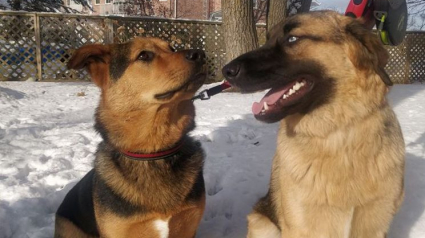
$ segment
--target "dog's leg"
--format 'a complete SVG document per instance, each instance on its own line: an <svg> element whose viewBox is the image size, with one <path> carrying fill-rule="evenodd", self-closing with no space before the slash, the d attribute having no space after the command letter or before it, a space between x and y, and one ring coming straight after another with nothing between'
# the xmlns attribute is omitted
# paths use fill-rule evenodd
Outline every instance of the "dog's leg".
<svg viewBox="0 0 425 238"><path fill-rule="evenodd" d="M343 209L336 207L324 205L319 206L315 205L305 205L298 201L291 203L291 207L285 207L286 211L285 217L281 218L281 222L280 225L282 234L281 237L285 238L349 238L352 221L354 212L354 208L349 208Z"/></svg>
<svg viewBox="0 0 425 238"><path fill-rule="evenodd" d="M93 236L90 236L85 233L71 222L69 220L59 216L56 216L55 223L55 230L54 237L57 238L76 238L74 237L83 238L90 238Z"/></svg>
<svg viewBox="0 0 425 238"><path fill-rule="evenodd" d="M254 212L248 215L248 233L247 238L279 238L281 235L281 233L277 226L273 224L270 220L270 219L263 215L254 211Z"/></svg>
<svg viewBox="0 0 425 238"><path fill-rule="evenodd" d="M398 208L401 203L402 199L397 199L397 201L382 200L374 202L375 203L365 206L356 208L354 213L350 236L350 238L385 238L391 222L393 217L398 209Z"/></svg>
<svg viewBox="0 0 425 238"><path fill-rule="evenodd" d="M196 232L202 218L205 207L206 198L204 193L201 198L194 207L184 210L177 214L172 217L169 223L170 233L169 238L193 238L196 236Z"/></svg>
<svg viewBox="0 0 425 238"><path fill-rule="evenodd" d="M194 208L192 209L186 210L179 213L173 216L170 221L169 225L170 229L170 233L169 238L191 238L195 237L196 233L196 231L201 220L203 212L203 210L198 208Z"/></svg>

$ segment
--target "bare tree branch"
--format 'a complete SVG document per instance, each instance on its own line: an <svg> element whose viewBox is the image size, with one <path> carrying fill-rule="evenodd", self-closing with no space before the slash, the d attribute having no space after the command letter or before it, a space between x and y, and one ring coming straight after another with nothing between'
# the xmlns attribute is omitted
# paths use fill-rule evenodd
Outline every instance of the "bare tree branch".
<svg viewBox="0 0 425 238"><path fill-rule="evenodd" d="M12 10L18 11L22 10L26 11L47 12L57 12L76 13L80 12L64 4L63 0L42 0L44 1L36 0L6 0ZM75 3L79 4L88 9L93 10L89 4L88 0L74 0Z"/></svg>
<svg viewBox="0 0 425 238"><path fill-rule="evenodd" d="M254 20L257 24L261 19L265 20L266 16L267 7L269 0L258 0L257 3L257 7L258 8L254 9Z"/></svg>

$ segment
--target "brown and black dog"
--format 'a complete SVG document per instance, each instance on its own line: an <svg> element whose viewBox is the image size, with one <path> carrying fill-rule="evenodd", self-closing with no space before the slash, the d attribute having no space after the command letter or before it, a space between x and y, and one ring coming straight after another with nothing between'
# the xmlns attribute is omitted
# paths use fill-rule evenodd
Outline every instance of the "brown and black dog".
<svg viewBox="0 0 425 238"><path fill-rule="evenodd" d="M402 202L405 148L402 134L398 121L386 98L388 87L392 84L384 69L389 56L376 35L364 28L360 21L328 11L296 15L275 26L270 33L266 44L257 50L241 55L223 68L223 73L230 82L247 93L272 88L259 103L254 103L252 110L257 119L266 122L280 122L276 152L273 162L269 193L257 203L253 211L248 217L248 238L384 238L394 215Z"/></svg>
<svg viewBox="0 0 425 238"><path fill-rule="evenodd" d="M90 45L82 47L74 53L68 64L69 69L87 69L93 81L101 90L100 102L95 115L95 127L104 140L98 146L93 169L68 193L56 213L55 237L102 237L193 238L201 219L205 205L205 190L202 170L204 158L204 154L199 142L186 135L194 128L194 106L191 99L205 80L203 69L205 54L200 50L185 50L176 52L164 41L154 38L137 38L124 44L99 45Z"/></svg>

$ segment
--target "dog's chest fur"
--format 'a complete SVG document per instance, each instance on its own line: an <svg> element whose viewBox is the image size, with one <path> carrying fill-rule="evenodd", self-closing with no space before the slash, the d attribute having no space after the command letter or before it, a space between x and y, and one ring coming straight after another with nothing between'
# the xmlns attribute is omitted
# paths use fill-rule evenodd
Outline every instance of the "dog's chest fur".
<svg viewBox="0 0 425 238"><path fill-rule="evenodd" d="M94 183L94 206L99 228L101 234L106 234L112 237L125 237L130 234L145 234L141 237L168 237L168 234L182 232L187 228L176 228L175 221L173 226L169 224L171 219L179 219L185 211L195 209L205 194L202 168L204 155L199 142L187 138L177 157L164 160L147 162L139 161L134 161L115 152L104 143L100 143L95 162L95 169L98 175Z"/></svg>
<svg viewBox="0 0 425 238"><path fill-rule="evenodd" d="M348 208L366 203L382 195L382 193L400 181L394 174L402 174L403 164L404 145L400 128L393 112L390 108L386 107L377 112L377 115L371 116L347 126L339 128L325 137L315 137L291 132L284 119L282 122L279 135L276 155L279 159L278 171L273 176L280 176L274 181L285 181L278 187L286 191L285 196L291 196L315 204L325 204L338 207Z"/></svg>

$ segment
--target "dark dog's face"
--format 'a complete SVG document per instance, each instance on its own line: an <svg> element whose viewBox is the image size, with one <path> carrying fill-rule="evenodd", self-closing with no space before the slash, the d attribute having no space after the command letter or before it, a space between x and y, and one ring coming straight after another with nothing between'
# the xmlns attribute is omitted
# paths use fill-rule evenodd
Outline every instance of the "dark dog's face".
<svg viewBox="0 0 425 238"><path fill-rule="evenodd" d="M269 122L276 122L289 115L297 113L306 114L326 103L332 99L335 93L343 87L342 85L361 72L372 71L382 76L386 83L391 84L383 69L387 60L387 53L380 44L379 40L370 33L356 20L328 11L296 15L277 25L269 32L266 44L260 48L242 55L235 59L223 68L223 74L230 83L238 87L244 92L253 92L267 89L271 89L259 102L255 102L252 107L253 113L258 120Z"/></svg>

